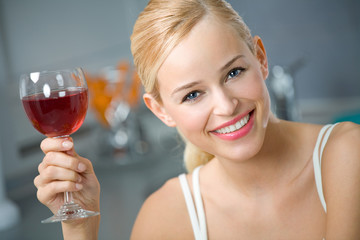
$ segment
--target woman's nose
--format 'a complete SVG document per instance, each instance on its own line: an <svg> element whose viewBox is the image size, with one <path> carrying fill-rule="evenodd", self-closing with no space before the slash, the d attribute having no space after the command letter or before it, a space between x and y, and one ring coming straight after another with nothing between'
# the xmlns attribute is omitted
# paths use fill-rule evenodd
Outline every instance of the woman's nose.
<svg viewBox="0 0 360 240"><path fill-rule="evenodd" d="M214 106L213 113L217 115L225 115L230 116L228 115L233 115L237 107L239 102L237 98L231 95L229 91L223 89L218 91L217 91L215 95L213 100Z"/></svg>

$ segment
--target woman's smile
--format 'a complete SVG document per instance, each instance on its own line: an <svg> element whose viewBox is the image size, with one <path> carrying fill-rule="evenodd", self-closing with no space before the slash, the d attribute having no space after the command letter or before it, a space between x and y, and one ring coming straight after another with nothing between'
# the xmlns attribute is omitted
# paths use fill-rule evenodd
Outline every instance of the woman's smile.
<svg viewBox="0 0 360 240"><path fill-rule="evenodd" d="M224 140L235 140L245 136L250 132L254 124L254 110L251 111L245 114L240 115L234 119L220 126L215 130L211 131L211 133Z"/></svg>

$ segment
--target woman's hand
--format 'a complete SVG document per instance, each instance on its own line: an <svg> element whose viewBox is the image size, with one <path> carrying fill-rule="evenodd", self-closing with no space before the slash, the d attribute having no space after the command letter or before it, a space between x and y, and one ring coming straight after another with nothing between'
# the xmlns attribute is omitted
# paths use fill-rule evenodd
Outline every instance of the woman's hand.
<svg viewBox="0 0 360 240"><path fill-rule="evenodd" d="M99 212L100 185L94 172L91 162L87 159L80 156L75 152L73 141L70 137L68 138L48 138L43 140L40 147L45 154L43 161L38 166L39 175L34 179L34 183L38 190L37 195L38 200L45 205L55 214L64 202L64 192L68 191L73 193L74 201L87 210L95 211ZM72 221L64 225L71 225L72 227L82 225L88 226L89 221L93 221L96 219L98 226L99 218L95 217L91 217L74 221Z"/></svg>

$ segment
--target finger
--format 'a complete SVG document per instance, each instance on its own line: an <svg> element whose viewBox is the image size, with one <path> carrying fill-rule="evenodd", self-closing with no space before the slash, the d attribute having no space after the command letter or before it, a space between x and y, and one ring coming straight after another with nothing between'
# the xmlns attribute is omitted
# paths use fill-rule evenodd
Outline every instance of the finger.
<svg viewBox="0 0 360 240"><path fill-rule="evenodd" d="M83 185L79 183L75 183L70 181L54 181L38 189L37 193L37 197L41 203L46 204L56 198L56 197L59 193L68 192L73 192L78 191L82 189Z"/></svg>
<svg viewBox="0 0 360 240"><path fill-rule="evenodd" d="M39 170L42 171L48 167L49 166L56 166L73 170L73 171L82 172L91 167L88 160L84 158L78 157L80 156L74 157L72 156L62 152L48 152L44 158L43 163L39 165Z"/></svg>
<svg viewBox="0 0 360 240"><path fill-rule="evenodd" d="M47 165L43 162L41 162L38 166L38 172L41 173L46 166Z"/></svg>
<svg viewBox="0 0 360 240"><path fill-rule="evenodd" d="M34 184L38 189L53 181L60 181L58 180L65 181L72 181L76 183L82 183L83 179L81 175L74 171L58 167L53 166L49 166L49 167L43 170L42 173L34 178Z"/></svg>
<svg viewBox="0 0 360 240"><path fill-rule="evenodd" d="M76 182L80 183L82 180L82 178L80 174L72 170L60 167L54 166L48 166L41 174L41 178L42 184L46 184L53 181L69 181Z"/></svg>
<svg viewBox="0 0 360 240"><path fill-rule="evenodd" d="M39 189L43 184L42 183L42 179L40 175L39 175L35 177L33 182L34 182L35 187Z"/></svg>
<svg viewBox="0 0 360 240"><path fill-rule="evenodd" d="M64 151L62 152L68 151L72 152L74 144L73 145L73 141L71 137L66 137L68 138L47 138L45 139L41 142L40 147L45 154L52 151Z"/></svg>

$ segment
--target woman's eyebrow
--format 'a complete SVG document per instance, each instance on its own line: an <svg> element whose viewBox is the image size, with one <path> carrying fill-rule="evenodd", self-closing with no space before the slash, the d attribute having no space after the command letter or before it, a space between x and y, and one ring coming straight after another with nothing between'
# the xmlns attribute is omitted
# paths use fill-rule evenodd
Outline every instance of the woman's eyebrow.
<svg viewBox="0 0 360 240"><path fill-rule="evenodd" d="M230 66L238 59L246 56L243 55L238 55L234 57L223 66L220 70L220 72L223 72L225 70Z"/></svg>
<svg viewBox="0 0 360 240"><path fill-rule="evenodd" d="M175 90L171 93L171 97L172 96L178 92L191 88L201 83L199 82L201 81L193 81L195 82L191 82L178 87L174 89Z"/></svg>

